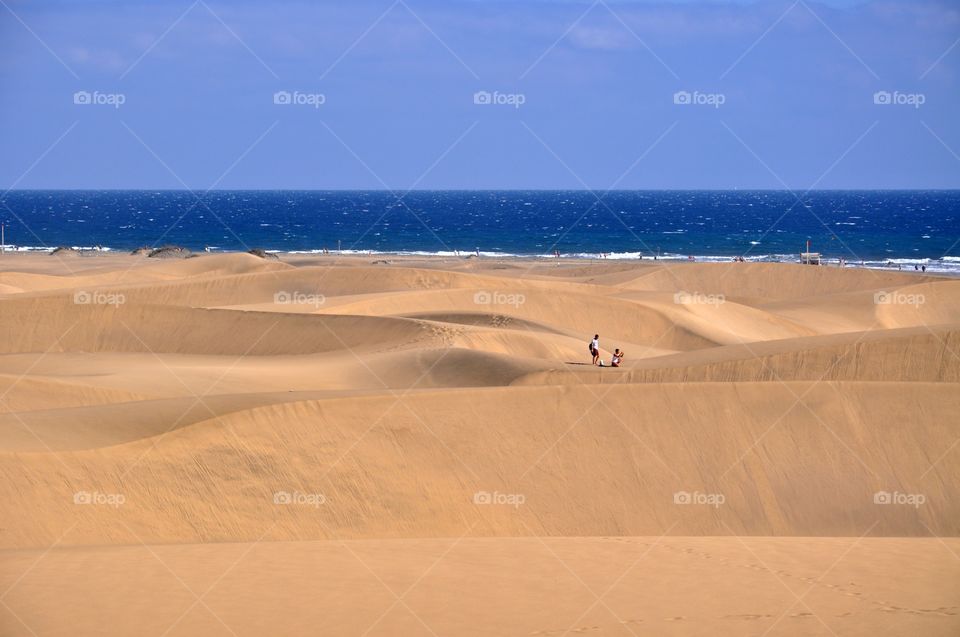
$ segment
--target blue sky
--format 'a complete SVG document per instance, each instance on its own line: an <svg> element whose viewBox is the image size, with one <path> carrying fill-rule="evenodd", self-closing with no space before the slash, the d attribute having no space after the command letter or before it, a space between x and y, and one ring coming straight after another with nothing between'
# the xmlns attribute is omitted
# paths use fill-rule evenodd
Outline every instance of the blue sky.
<svg viewBox="0 0 960 637"><path fill-rule="evenodd" d="M878 2L648 2L355 0L348 2L32 2L5 0L0 7L0 139L0 187L7 188L442 188L945 188L960 188L960 7L956 3L894 0Z"/></svg>

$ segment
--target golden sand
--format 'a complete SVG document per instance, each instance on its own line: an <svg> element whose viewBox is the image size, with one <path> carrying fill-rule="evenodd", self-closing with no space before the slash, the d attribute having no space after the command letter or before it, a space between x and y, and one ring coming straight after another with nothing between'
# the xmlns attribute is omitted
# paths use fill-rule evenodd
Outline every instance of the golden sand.
<svg viewBox="0 0 960 637"><path fill-rule="evenodd" d="M565 635L958 635L960 627L960 281L917 274L758 263L570 262L440 258L284 257L278 262L240 253L158 261L139 256L6 254L0 264L0 635ZM606 364L614 347L627 351L621 369L591 367L586 343L597 332Z"/></svg>

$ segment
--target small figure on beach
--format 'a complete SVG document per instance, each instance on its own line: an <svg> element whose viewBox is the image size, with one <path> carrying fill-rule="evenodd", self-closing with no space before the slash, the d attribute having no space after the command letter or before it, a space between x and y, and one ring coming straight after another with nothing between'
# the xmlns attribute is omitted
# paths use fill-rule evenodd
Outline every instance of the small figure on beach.
<svg viewBox="0 0 960 637"><path fill-rule="evenodd" d="M475 250L476 257L480 258L480 253L479 248L478 246Z"/></svg>
<svg viewBox="0 0 960 637"><path fill-rule="evenodd" d="M600 352L599 347L599 335L595 334L588 347L590 352L592 356L592 364L597 365L599 361Z"/></svg>
<svg viewBox="0 0 960 637"><path fill-rule="evenodd" d="M622 360L624 356L624 352L623 352L618 348L616 348L611 358L611 367L619 367Z"/></svg>
<svg viewBox="0 0 960 637"><path fill-rule="evenodd" d="M922 265L921 268L921 270L924 274L926 271L926 265Z"/></svg>
<svg viewBox="0 0 960 637"><path fill-rule="evenodd" d="M624 355L622 351L617 348L612 355L610 367L619 367ZM598 367L605 367L604 361L601 358L598 363Z"/></svg>

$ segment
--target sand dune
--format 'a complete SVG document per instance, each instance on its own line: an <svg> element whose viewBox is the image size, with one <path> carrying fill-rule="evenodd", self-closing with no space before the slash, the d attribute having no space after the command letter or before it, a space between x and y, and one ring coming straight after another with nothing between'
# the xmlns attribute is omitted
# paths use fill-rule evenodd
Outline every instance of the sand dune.
<svg viewBox="0 0 960 637"><path fill-rule="evenodd" d="M633 363L623 370L618 370L613 382L764 381L811 380L936 381L960 382L960 369L955 358L960 350L960 333L953 324L913 328L843 333L833 335L746 343L644 359ZM518 380L518 384L554 384L575 373L583 382L610 382L609 370L589 368L585 370L553 370L536 373Z"/></svg>
<svg viewBox="0 0 960 637"><path fill-rule="evenodd" d="M631 280L621 280L617 284L626 289L661 291L681 290L711 294L722 294L728 297L771 300L811 297L858 290L893 289L939 279L902 272L885 272L854 268L836 269L787 264L753 263L691 263L676 265L662 266L640 274Z"/></svg>
<svg viewBox="0 0 960 637"><path fill-rule="evenodd" d="M410 319L349 316L322 316L253 312L242 312L173 306L124 304L78 305L70 298L57 297L8 301L1 319L7 335L0 351L7 353L58 351L181 353L229 355L305 354L351 348L361 351L374 347L397 347L430 337L430 326Z"/></svg>
<svg viewBox="0 0 960 637"><path fill-rule="evenodd" d="M88 384L38 377L25 377L21 375L5 374L0 377L0 395L3 399L0 403L0 414L10 412L28 412L38 409L42 409L107 404L145 399L147 395L115 389L92 386Z"/></svg>
<svg viewBox="0 0 960 637"><path fill-rule="evenodd" d="M106 616L115 634L185 634L253 636L268 634L352 635L526 635L558 637L562 635L752 635L820 637L886 635L956 636L958 599L951 585L960 575L957 539L829 538L638 537L513 539L457 538L419 540L127 546L59 549L42 556L37 551L0 555L0 585L7 589L15 575L30 569L6 600L20 619L9 616L10 634L27 633L20 621L46 635L102 636Z"/></svg>
<svg viewBox="0 0 960 637"><path fill-rule="evenodd" d="M0 633L28 635L25 624L53 634L95 634L94 615L115 614L114 634L161 633L182 614L171 634L362 633L377 620L363 609L396 601L355 557L362 554L389 585L414 582L432 562L437 566L409 610L398 604L369 634L431 634L417 615L441 634L750 634L793 635L956 634L960 631L956 558L960 521L960 281L907 273L756 263L573 262L399 257L380 265L365 257L284 256L278 263L239 253L160 261L131 255L15 254L0 259L0 582L13 589L0 608ZM579 579L604 590L636 559L649 560L612 595L608 610L570 583ZM628 351L621 369L591 367L585 343L599 332L605 362L614 346ZM218 620L176 583L214 585ZM279 590L303 590L316 612L282 599ZM216 580L232 564L248 576ZM814 591L797 607L793 586ZM301 609L282 619L263 617L287 608ZM64 598L70 612L50 612ZM127 617L116 608L142 608Z"/></svg>
<svg viewBox="0 0 960 637"><path fill-rule="evenodd" d="M959 474L948 464L929 467L957 437L954 415L960 407L960 391L945 383L818 383L733 383L592 387L547 387L411 393L402 399L372 396L270 404L190 423L158 440L150 438L102 450L19 455L3 463L2 498L21 511L17 525L3 530L7 546L40 546L56 540L64 527L75 524L65 544L136 541L127 529L150 543L257 540L253 520L270 520L274 525L266 539L450 536L476 509L474 493L523 493L523 507L495 506L476 531L485 535L659 535L670 529L677 535L720 535L727 527L742 535L858 535L875 522L878 536L956 535L960 533ZM125 505L109 512L74 505L71 497L80 484L90 491L127 494ZM277 508L271 496L279 491L325 494L325 506ZM923 507L878 507L872 496L881 491L926 494ZM677 507L674 493L723 493L724 506ZM150 405L159 419L172 406ZM511 417L527 405L522 424ZM202 417L199 408L184 418ZM910 422L923 413L924 425Z"/></svg>

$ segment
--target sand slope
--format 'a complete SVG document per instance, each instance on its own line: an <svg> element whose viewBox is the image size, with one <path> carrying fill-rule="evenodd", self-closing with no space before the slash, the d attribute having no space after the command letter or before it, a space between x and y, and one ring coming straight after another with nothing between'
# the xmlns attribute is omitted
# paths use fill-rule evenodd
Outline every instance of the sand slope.
<svg viewBox="0 0 960 637"><path fill-rule="evenodd" d="M960 593L956 565L960 513L960 281L904 273L768 264L573 263L397 258L385 266L363 257L285 257L278 263L239 253L160 262L126 255L15 255L0 262L0 580L13 588L0 609L2 634L96 634L96 613L116 615L111 632L171 634L362 634L505 634L770 634L956 634ZM378 621L362 608L388 609L397 599L344 546L366 555L388 584L412 583L434 562L436 578ZM628 351L622 369L590 367L585 343L599 331L605 361L615 346ZM209 609L158 572L206 589L233 561L238 575L217 585ZM583 590L610 587L642 546L650 563L615 586L607 609ZM317 601L311 611L279 594L289 583ZM122 582L120 599L96 595L111 582ZM300 609L265 623L264 612Z"/></svg>
<svg viewBox="0 0 960 637"><path fill-rule="evenodd" d="M523 494L523 507L497 506L476 529L486 535L659 535L669 528L681 535L721 535L726 527L745 535L856 535L876 522L876 533L893 536L958 535L960 475L947 464L928 470L930 464L959 434L953 415L960 409L960 393L946 383L914 383L908 392L890 383L760 383L569 387L558 396L554 387L411 394L401 400L378 396L285 403L249 408L183 426L159 440L154 437L97 450L15 455L3 463L2 499L21 511L17 526L5 531L8 543L25 546L54 542L66 526L73 526L68 543L134 542L134 534L149 542L250 541L262 532L254 520L274 522L267 539L448 536L477 513L476 492ZM72 497L76 490L125 494L126 503L115 510L75 506ZM281 491L324 494L324 507L276 507L272 496ZM873 497L879 491L926 494L924 506L876 506ZM724 494L723 506L676 506L673 496L679 492ZM518 424L509 416L532 403L541 406ZM904 426L922 412L925 425ZM152 404L156 417L173 412Z"/></svg>
<svg viewBox="0 0 960 637"><path fill-rule="evenodd" d="M958 540L867 538L805 538L661 537L476 539L459 537L430 540L414 540L96 547L53 551L38 562L39 552L0 555L0 585L7 589L15 574L31 569L6 600L18 617L0 609L12 635L29 634L24 623L43 635L104 635L103 617L110 617L110 633L228 636L289 635L529 635L558 637L562 635L752 635L824 637L839 635L866 637L879 634L947 637L958 634L960 603L950 583L960 578Z"/></svg>

